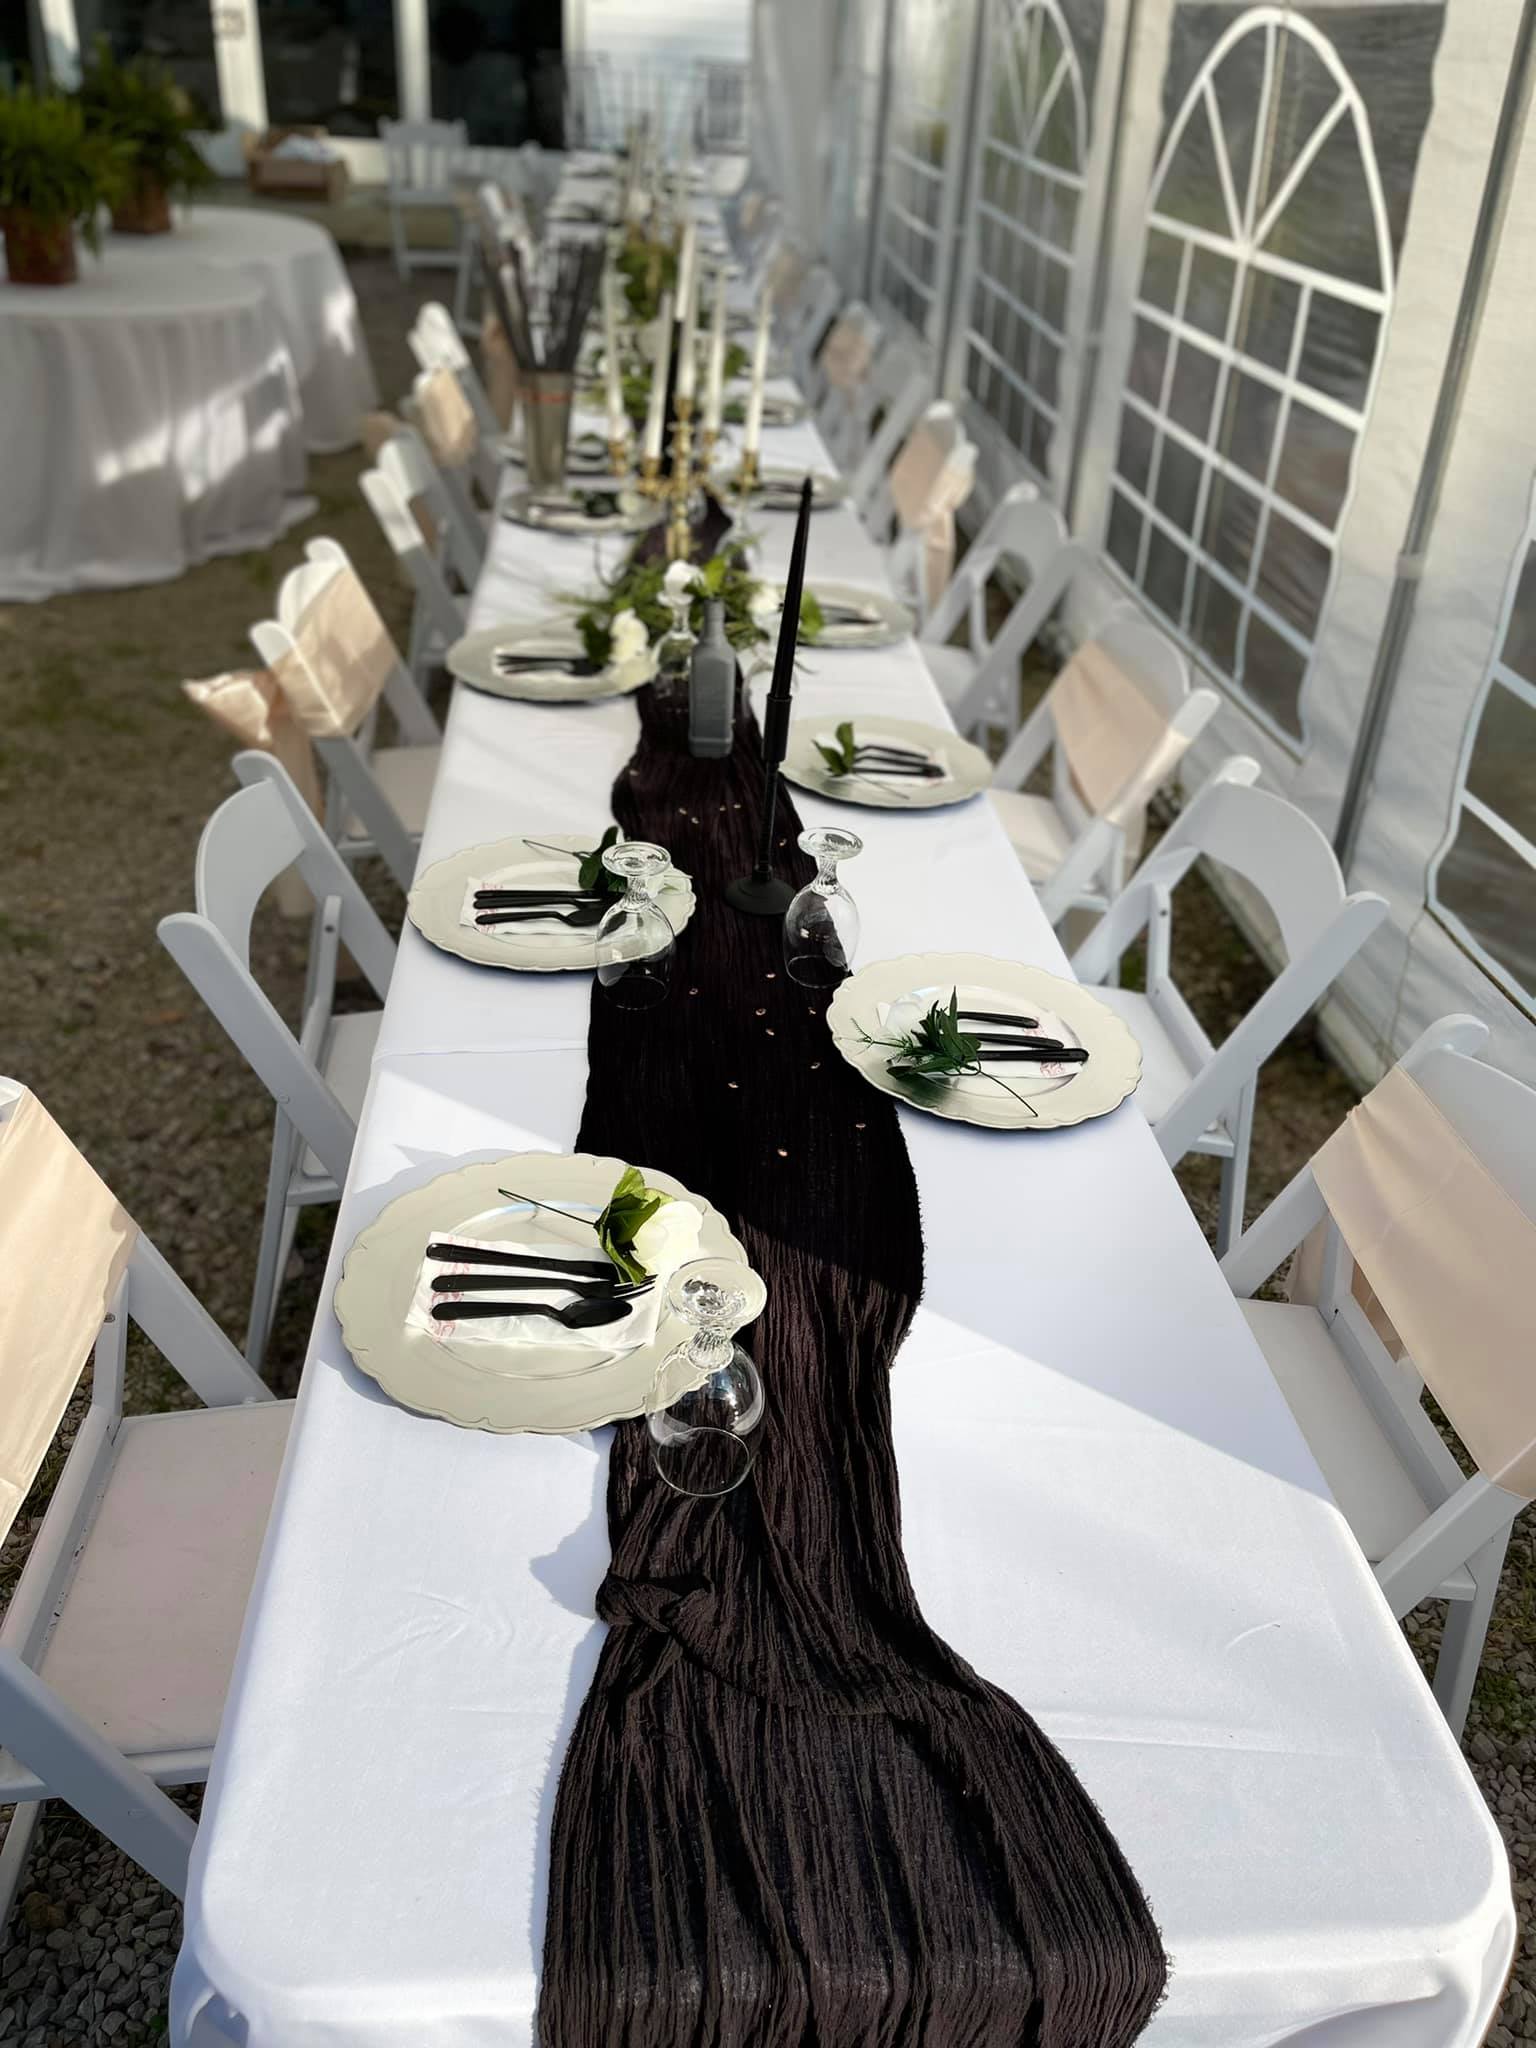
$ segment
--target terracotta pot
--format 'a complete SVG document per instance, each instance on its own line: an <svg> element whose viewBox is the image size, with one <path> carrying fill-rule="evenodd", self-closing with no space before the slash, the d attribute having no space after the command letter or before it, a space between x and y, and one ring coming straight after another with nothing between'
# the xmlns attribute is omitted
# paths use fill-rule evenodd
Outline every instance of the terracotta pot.
<svg viewBox="0 0 1536 2048"><path fill-rule="evenodd" d="M112 226L118 233L147 234L169 233L173 226L168 189L156 178L146 177L139 180L111 211Z"/></svg>
<svg viewBox="0 0 1536 2048"><path fill-rule="evenodd" d="M72 221L42 220L22 209L0 212L0 229L4 235L7 266L10 282L17 285L68 285L77 278L75 242Z"/></svg>

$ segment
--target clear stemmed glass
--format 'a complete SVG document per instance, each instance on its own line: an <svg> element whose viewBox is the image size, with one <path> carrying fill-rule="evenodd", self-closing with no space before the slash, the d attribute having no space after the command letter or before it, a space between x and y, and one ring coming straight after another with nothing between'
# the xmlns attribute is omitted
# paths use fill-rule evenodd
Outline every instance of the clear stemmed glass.
<svg viewBox="0 0 1536 2048"><path fill-rule="evenodd" d="M675 934L669 919L649 894L647 884L667 871L670 864L666 850L648 842L622 841L605 850L602 863L610 872L626 879L626 896L603 916L596 933L597 978L610 1000L627 1009L649 1008L663 999L669 987L675 948Z"/></svg>
<svg viewBox="0 0 1536 2048"><path fill-rule="evenodd" d="M766 1401L761 1378L749 1354L735 1340L736 1331L762 1314L768 1294L762 1279L750 1268L730 1258L692 1260L674 1273L665 1294L668 1308L691 1326L691 1335L663 1358L647 1400L647 1419L654 1465L665 1483L679 1493L702 1499L733 1490L750 1472L760 1444Z"/></svg>
<svg viewBox="0 0 1536 2048"><path fill-rule="evenodd" d="M660 595L671 614L670 622L657 647L658 676L674 680L682 678L688 671L697 637L692 628L691 609L696 593L691 584L681 591L668 590L664 585Z"/></svg>
<svg viewBox="0 0 1536 2048"><path fill-rule="evenodd" d="M857 908L839 879L838 864L862 851L862 840L842 827L803 830L798 839L799 848L817 861L817 875L795 895L785 915L783 941L786 970L795 981L814 987L833 987L848 975L860 930Z"/></svg>

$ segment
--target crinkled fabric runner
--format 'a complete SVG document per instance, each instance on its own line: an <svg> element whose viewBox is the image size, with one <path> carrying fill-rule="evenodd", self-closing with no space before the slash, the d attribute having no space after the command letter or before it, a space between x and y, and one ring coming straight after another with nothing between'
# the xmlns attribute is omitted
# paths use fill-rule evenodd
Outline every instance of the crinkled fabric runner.
<svg viewBox="0 0 1536 2048"><path fill-rule="evenodd" d="M686 753L686 704L641 692L642 739L613 796L625 834L662 843L692 876L698 899L666 1000L649 1012L620 1011L593 992L588 1093L578 1147L669 1171L722 1209L769 1287L766 1314L745 1336L767 1384L769 1415L753 1476L717 1502L682 1499L655 1476L643 1419L617 1427L607 1501L613 1560L597 1604L610 1629L565 1759L556 1805L538 2035L541 2048L1110 2048L1135 2040L1162 1995L1167 1965L1136 1879L1068 1766L1021 1708L970 1669L922 1621L904 1566L887 1375L922 1289L922 1241L916 1188L893 1102L862 1083L829 1042L825 995L802 990L784 974L779 921L741 917L721 901L722 884L752 868L764 778L756 724L744 710L729 759L697 762ZM781 871L807 879L793 807L781 803ZM1019 1588L1017 1626L1028 1628L1027 1588Z"/></svg>

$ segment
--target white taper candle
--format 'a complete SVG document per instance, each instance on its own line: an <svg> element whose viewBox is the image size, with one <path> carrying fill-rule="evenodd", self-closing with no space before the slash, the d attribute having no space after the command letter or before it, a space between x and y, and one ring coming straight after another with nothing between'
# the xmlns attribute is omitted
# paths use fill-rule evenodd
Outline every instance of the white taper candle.
<svg viewBox="0 0 1536 2048"><path fill-rule="evenodd" d="M672 317L673 305L671 293L663 294L657 322L657 340L652 370L652 379L642 447L643 457L660 460L673 323Z"/></svg>

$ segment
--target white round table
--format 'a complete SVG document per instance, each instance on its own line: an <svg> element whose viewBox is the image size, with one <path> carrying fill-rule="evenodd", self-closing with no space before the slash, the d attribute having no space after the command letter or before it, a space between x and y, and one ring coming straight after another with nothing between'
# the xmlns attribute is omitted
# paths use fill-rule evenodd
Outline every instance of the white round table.
<svg viewBox="0 0 1536 2048"><path fill-rule="evenodd" d="M306 463L298 383L283 328L264 281L255 271L128 260L111 247L100 263L82 251L80 282L63 288L0 287L0 599L38 599L71 589L120 587L168 579L209 556L265 546L312 505L302 498Z"/></svg>
<svg viewBox="0 0 1536 2048"><path fill-rule="evenodd" d="M246 270L261 280L281 323L297 375L303 409L305 445L313 452L334 452L357 444L363 416L380 403L353 290L335 241L327 231L304 218L256 208L208 205L180 213L178 229L164 236L113 236L108 243L110 262L181 270L193 265Z"/></svg>

